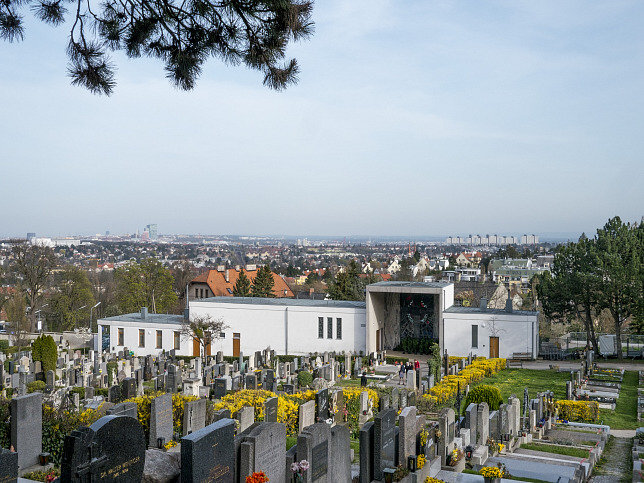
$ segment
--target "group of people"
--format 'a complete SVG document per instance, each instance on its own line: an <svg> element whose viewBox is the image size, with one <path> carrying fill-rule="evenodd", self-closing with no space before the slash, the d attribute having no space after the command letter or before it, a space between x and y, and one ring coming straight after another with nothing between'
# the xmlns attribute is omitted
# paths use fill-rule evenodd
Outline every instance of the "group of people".
<svg viewBox="0 0 644 483"><path fill-rule="evenodd" d="M418 360L414 360L413 363L409 361L403 364L400 364L399 375L399 385L404 385L406 382L406 375L409 370L413 370L420 371L420 364Z"/></svg>

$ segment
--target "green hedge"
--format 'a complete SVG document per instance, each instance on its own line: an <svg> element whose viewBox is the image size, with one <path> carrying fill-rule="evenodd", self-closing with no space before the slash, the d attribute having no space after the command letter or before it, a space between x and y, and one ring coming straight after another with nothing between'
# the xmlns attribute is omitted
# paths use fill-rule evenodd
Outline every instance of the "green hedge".
<svg viewBox="0 0 644 483"><path fill-rule="evenodd" d="M419 338L406 338L401 340L400 344L396 348L396 350L406 353L415 354L431 354L432 345L435 341L433 339Z"/></svg>
<svg viewBox="0 0 644 483"><path fill-rule="evenodd" d="M56 344L52 336L43 334L34 340L31 347L32 351L32 357L34 361L40 361L42 364L42 371L46 373L49 370L56 370L58 354Z"/></svg>
<svg viewBox="0 0 644 483"><path fill-rule="evenodd" d="M465 407L472 403L477 404L485 401L488 405L490 410L498 410L503 401L499 389L490 385L481 384L470 390L465 400Z"/></svg>
<svg viewBox="0 0 644 483"><path fill-rule="evenodd" d="M45 390L46 385L44 381L36 380L27 384L27 393L31 393L39 391L41 392Z"/></svg>

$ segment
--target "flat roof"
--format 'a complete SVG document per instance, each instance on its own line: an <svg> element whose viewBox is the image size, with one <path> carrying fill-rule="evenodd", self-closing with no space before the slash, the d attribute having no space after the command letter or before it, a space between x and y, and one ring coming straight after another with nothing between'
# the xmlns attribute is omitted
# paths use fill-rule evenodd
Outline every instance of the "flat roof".
<svg viewBox="0 0 644 483"><path fill-rule="evenodd" d="M449 282L444 282L440 281L432 282L401 281L382 281L380 282L374 283L367 286L368 287L398 287L421 288L444 288L453 283Z"/></svg>
<svg viewBox="0 0 644 483"><path fill-rule="evenodd" d="M139 311L135 313L132 313L98 319L101 321L114 321L119 322L156 323L177 324L181 324L183 321L183 315L167 314L147 314L146 319L142 319Z"/></svg>
<svg viewBox="0 0 644 483"><path fill-rule="evenodd" d="M226 303L231 304L263 305L282 306L324 307L343 308L366 308L366 303L361 301L324 300L283 298L238 297L217 296L213 297L192 300L191 302Z"/></svg>
<svg viewBox="0 0 644 483"><path fill-rule="evenodd" d="M513 310L512 312L508 312L503 309L488 309L490 308L482 309L479 307L470 307L456 306L452 306L444 310L444 313L475 313L486 314L509 315L536 316L538 313L537 311L533 311Z"/></svg>

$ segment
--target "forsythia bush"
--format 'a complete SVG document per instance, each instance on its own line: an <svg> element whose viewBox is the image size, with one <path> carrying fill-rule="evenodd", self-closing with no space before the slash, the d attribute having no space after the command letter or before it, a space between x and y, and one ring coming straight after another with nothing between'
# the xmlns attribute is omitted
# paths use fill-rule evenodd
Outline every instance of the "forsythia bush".
<svg viewBox="0 0 644 483"><path fill-rule="evenodd" d="M507 360L499 358L489 359L481 358L477 358L471 364L467 366L456 375L447 375L426 394L421 397L432 406L446 403L456 395L457 390L459 383L462 391L466 385L480 380L487 376L494 374L505 368Z"/></svg>
<svg viewBox="0 0 644 483"><path fill-rule="evenodd" d="M137 417L145 432L146 440L149 438L150 416L151 400L165 393L159 392L155 392L128 399L127 402L137 402ZM183 395L179 393L172 393L173 417L173 428L176 433L182 434L183 415L185 402L190 401L197 400L199 397Z"/></svg>
<svg viewBox="0 0 644 483"><path fill-rule="evenodd" d="M559 419L581 422L592 422L597 420L599 412L599 404L595 401L583 401L565 400L555 401L555 407L558 412Z"/></svg>
<svg viewBox="0 0 644 483"><path fill-rule="evenodd" d="M47 405L43 405L42 436L43 452L49 452L51 456L51 460L56 466L60 465L62 458L63 447L65 436L71 433L72 431L81 427L88 426L97 420L101 414L99 410L88 409L81 412L62 410L57 410Z"/></svg>

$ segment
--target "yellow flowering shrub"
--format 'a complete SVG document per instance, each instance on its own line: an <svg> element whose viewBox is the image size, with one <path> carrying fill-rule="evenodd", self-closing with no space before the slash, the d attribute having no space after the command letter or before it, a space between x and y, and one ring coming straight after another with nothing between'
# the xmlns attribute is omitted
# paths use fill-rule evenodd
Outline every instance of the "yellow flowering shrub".
<svg viewBox="0 0 644 483"><path fill-rule="evenodd" d="M564 420L582 422L592 422L597 420L599 413L599 402L593 401L560 400L555 402L555 407L558 413L558 418Z"/></svg>
<svg viewBox="0 0 644 483"><path fill-rule="evenodd" d="M161 392L154 392L125 400L128 402L137 402L137 417L143 428L147 439L149 437L151 400L165 393ZM176 433L182 434L183 416L185 402L197 400L198 396L190 396L177 393L172 393L173 419L173 428Z"/></svg>
<svg viewBox="0 0 644 483"><path fill-rule="evenodd" d="M432 407L449 402L455 396L459 386L463 391L467 384L479 381L486 377L496 373L505 368L507 360L500 358L487 359L483 358L477 358L469 365L468 365L456 375L447 375L426 394L421 398Z"/></svg>

